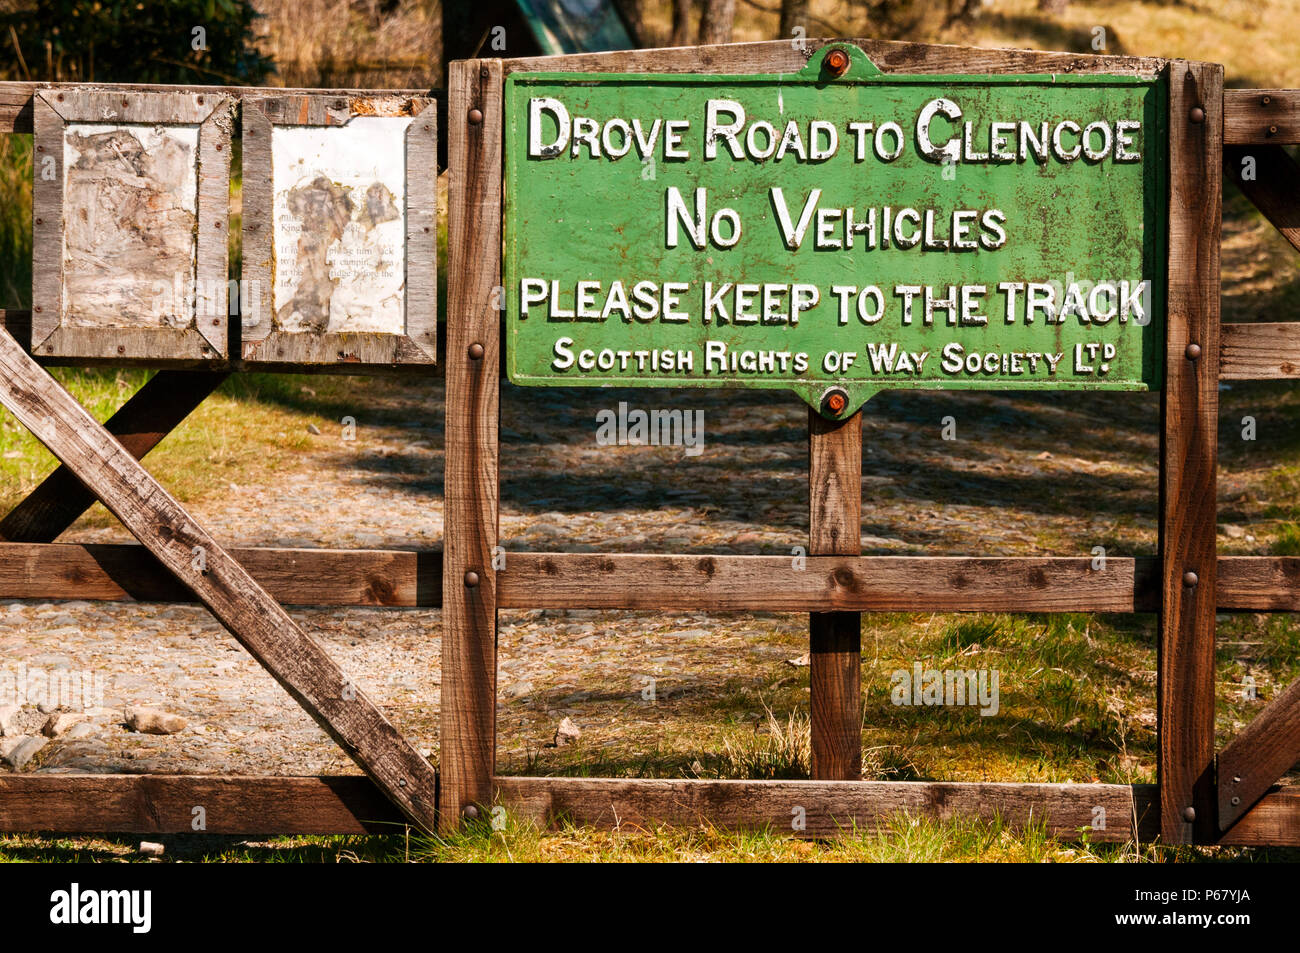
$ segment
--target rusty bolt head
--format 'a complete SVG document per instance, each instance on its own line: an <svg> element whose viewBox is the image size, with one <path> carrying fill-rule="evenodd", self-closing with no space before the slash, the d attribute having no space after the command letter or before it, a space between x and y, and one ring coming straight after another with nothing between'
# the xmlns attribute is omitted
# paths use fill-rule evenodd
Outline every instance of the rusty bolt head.
<svg viewBox="0 0 1300 953"><path fill-rule="evenodd" d="M840 416L848 406L848 393L841 388L835 387L827 391L822 397L822 408L825 413L834 416Z"/></svg>
<svg viewBox="0 0 1300 953"><path fill-rule="evenodd" d="M1193 343L1189 343L1185 349L1185 355L1188 360L1195 361L1199 359L1202 352L1199 344Z"/></svg>
<svg viewBox="0 0 1300 953"><path fill-rule="evenodd" d="M848 70L850 63L850 58L848 53L844 49L837 48L830 51L827 55L824 61L825 68L832 77L840 77Z"/></svg>
<svg viewBox="0 0 1300 953"><path fill-rule="evenodd" d="M485 67L480 69L480 78L485 79L489 78L490 73L488 69Z"/></svg>
<svg viewBox="0 0 1300 953"><path fill-rule="evenodd" d="M471 359L478 360L484 356L484 348L482 344L477 342L472 344L468 347L468 354Z"/></svg>
<svg viewBox="0 0 1300 953"><path fill-rule="evenodd" d="M473 108L469 110L467 118L469 123L473 125L477 125L483 123L483 114L481 110L477 108Z"/></svg>
<svg viewBox="0 0 1300 953"><path fill-rule="evenodd" d="M118 355L123 355L125 352L125 347L120 345L116 348Z"/></svg>
<svg viewBox="0 0 1300 953"><path fill-rule="evenodd" d="M1206 117L1203 107L1199 106L1193 106L1189 113L1189 118L1191 122L1196 124L1203 123Z"/></svg>
<svg viewBox="0 0 1300 953"><path fill-rule="evenodd" d="M1184 820L1189 823L1194 822L1196 818L1196 813L1194 807L1190 806L1184 808L1182 815Z"/></svg>
<svg viewBox="0 0 1300 953"><path fill-rule="evenodd" d="M477 806L472 804L464 806L462 810L463 817L468 820L474 820L478 818L479 814Z"/></svg>
<svg viewBox="0 0 1300 953"><path fill-rule="evenodd" d="M1271 104L1271 96L1265 95L1261 97L1261 105L1267 106Z"/></svg>
<svg viewBox="0 0 1300 953"><path fill-rule="evenodd" d="M472 588L479 586L480 578L477 572L470 570L465 573L464 578L464 582L467 587Z"/></svg>
<svg viewBox="0 0 1300 953"><path fill-rule="evenodd" d="M1278 126L1274 124L1268 127L1268 131L1270 135L1276 135L1278 132Z"/></svg>
<svg viewBox="0 0 1300 953"><path fill-rule="evenodd" d="M1183 582L1186 587L1195 587L1199 581L1198 575L1193 571L1186 571L1183 576Z"/></svg>

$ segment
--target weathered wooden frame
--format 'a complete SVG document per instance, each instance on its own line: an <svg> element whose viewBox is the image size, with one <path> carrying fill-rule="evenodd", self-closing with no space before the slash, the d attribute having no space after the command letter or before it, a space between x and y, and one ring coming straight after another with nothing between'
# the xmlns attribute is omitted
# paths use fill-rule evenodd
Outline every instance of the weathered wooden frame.
<svg viewBox="0 0 1300 953"><path fill-rule="evenodd" d="M242 130L244 186L243 239L243 284L250 292L241 321L241 356L245 361L305 364L434 364L436 360L437 315L437 117L434 99L428 97L295 95L252 100L244 104ZM406 131L405 160L405 281L404 300L405 334L395 335L376 332L348 333L290 333L273 329L274 250L272 173L274 158L271 135L275 126L345 126L356 116L415 116Z"/></svg>
<svg viewBox="0 0 1300 953"><path fill-rule="evenodd" d="M228 351L228 221L230 146L234 100L218 93L92 89L74 86L56 86L38 89L33 98L33 121L37 162L54 155L59 173L49 180L36 173L33 185L33 304L31 326L31 351L48 356L120 359L155 359L201 361L224 358ZM64 181L64 145L66 124L82 122L128 125L198 125L193 321L185 328L68 327L64 325Z"/></svg>

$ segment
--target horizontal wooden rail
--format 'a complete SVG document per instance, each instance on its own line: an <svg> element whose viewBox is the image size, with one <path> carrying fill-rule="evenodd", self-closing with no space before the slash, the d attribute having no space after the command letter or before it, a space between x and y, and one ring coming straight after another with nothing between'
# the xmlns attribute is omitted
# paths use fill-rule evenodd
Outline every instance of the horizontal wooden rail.
<svg viewBox="0 0 1300 953"><path fill-rule="evenodd" d="M147 92L197 92L229 95L244 99L261 99L280 96L311 95L349 97L384 97L401 98L430 95L429 89L375 90L343 89L320 89L226 86L80 83L79 88L90 90L101 87L118 91ZM7 81L0 83L0 133L32 133L33 97L36 90L51 85L47 83Z"/></svg>
<svg viewBox="0 0 1300 953"><path fill-rule="evenodd" d="M282 605L346 606L435 607L441 606L441 552L256 548L235 548L228 552ZM0 543L0 599L68 599L194 603L193 592L176 580L142 545L134 544Z"/></svg>
<svg viewBox="0 0 1300 953"><path fill-rule="evenodd" d="M1243 145L1262 144L1283 145L1300 143L1300 89L1224 89L1223 141L1225 145Z"/></svg>
<svg viewBox="0 0 1300 953"><path fill-rule="evenodd" d="M681 826L714 826L727 829L763 829L820 837L857 830L871 832L901 813L940 821L968 815L990 819L996 814L1010 827L1020 829L1032 823L1043 823L1054 836L1072 837L1087 827L1091 841L1147 840L1159 833L1154 787L1101 784L1040 784L929 782L689 780L499 777L493 780L501 803L522 817L548 827L562 820L596 827L625 829L666 824ZM1091 829L1099 808L1104 809L1104 829Z"/></svg>
<svg viewBox="0 0 1300 953"><path fill-rule="evenodd" d="M509 553L498 583L503 608L568 608L741 611L864 611L1153 612L1158 608L1154 557L1108 557L1105 571L1092 571L1090 557L809 557L800 571L787 556L686 556L568 553ZM288 605L438 608L442 605L440 551L238 548L229 551L278 602ZM0 599L191 602L195 599L139 544L0 543ZM1220 611L1300 611L1300 557L1236 556L1218 559Z"/></svg>
<svg viewBox="0 0 1300 953"><path fill-rule="evenodd" d="M1226 380L1300 379L1300 321L1293 322L1225 324L1221 326L1220 378Z"/></svg>
<svg viewBox="0 0 1300 953"><path fill-rule="evenodd" d="M795 807L804 808L805 835L829 835L855 827L869 831L896 812L937 819L968 815L990 818L995 814L1014 827L1043 820L1061 838L1075 837L1083 827L1092 841L1124 841L1136 831L1140 840L1149 840L1158 832L1155 785L873 782L638 780L498 776L494 781L499 799L519 817L546 826L563 819L600 827L629 829L658 822L736 829L792 830ZM203 834L379 834L400 832L405 819L364 776L282 777L183 775L70 775L0 774L0 832L177 834L196 832L196 818L203 817ZM1300 846L1300 791L1275 787L1220 840L1219 844ZM1092 830L1096 807L1106 808L1106 830Z"/></svg>
<svg viewBox="0 0 1300 953"><path fill-rule="evenodd" d="M407 821L366 776L302 777L258 777L179 775L0 775L0 832L117 833L157 834L202 832L212 834L367 834L400 832ZM201 816L203 827L195 827Z"/></svg>

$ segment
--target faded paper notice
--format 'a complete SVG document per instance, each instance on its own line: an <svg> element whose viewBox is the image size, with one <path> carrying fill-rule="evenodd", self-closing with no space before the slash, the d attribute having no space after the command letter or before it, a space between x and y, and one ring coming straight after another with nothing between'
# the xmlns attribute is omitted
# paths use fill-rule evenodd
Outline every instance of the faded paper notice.
<svg viewBox="0 0 1300 953"><path fill-rule="evenodd" d="M198 125L162 126L73 123L64 128L64 205L63 209L64 325L80 327L190 327L194 320L194 284L196 252Z"/></svg>
<svg viewBox="0 0 1300 953"><path fill-rule="evenodd" d="M412 117L354 117L347 125L331 127L275 126L272 136L274 277L273 292L274 328L284 332L374 332L402 334L405 328L405 134Z"/></svg>

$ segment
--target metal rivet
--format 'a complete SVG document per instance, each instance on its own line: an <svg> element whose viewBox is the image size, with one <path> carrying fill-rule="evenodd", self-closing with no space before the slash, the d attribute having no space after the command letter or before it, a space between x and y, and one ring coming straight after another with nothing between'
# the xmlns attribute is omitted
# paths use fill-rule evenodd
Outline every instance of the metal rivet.
<svg viewBox="0 0 1300 953"><path fill-rule="evenodd" d="M202 105L204 104L204 97L200 95L196 99L197 104Z"/></svg>
<svg viewBox="0 0 1300 953"><path fill-rule="evenodd" d="M489 78L490 74L488 68L480 68L480 78L485 79Z"/></svg>
<svg viewBox="0 0 1300 953"><path fill-rule="evenodd" d="M1186 571L1183 576L1183 582L1186 587L1195 587L1199 581L1197 574L1193 571Z"/></svg>
<svg viewBox="0 0 1300 953"><path fill-rule="evenodd" d="M830 51L824 60L824 64L830 74L835 77L842 76L847 70L850 64L850 58L848 54L845 50L837 48Z"/></svg>
<svg viewBox="0 0 1300 953"><path fill-rule="evenodd" d="M1276 135L1278 132L1278 126L1274 124L1269 126L1268 130L1271 135Z"/></svg>
<svg viewBox="0 0 1300 953"><path fill-rule="evenodd" d="M120 345L117 348L117 352L120 356L125 353L125 347Z"/></svg>
<svg viewBox="0 0 1300 953"><path fill-rule="evenodd" d="M1263 95L1261 99L1261 104L1266 106L1271 104L1271 96L1267 95Z"/></svg>
<svg viewBox="0 0 1300 953"><path fill-rule="evenodd" d="M219 326L220 324L220 319L216 318L215 317L212 321L212 325L215 326Z"/></svg>
<svg viewBox="0 0 1300 953"><path fill-rule="evenodd" d="M216 151L217 151L219 152L223 150L223 145L218 143L215 147Z"/></svg>
<svg viewBox="0 0 1300 953"><path fill-rule="evenodd" d="M66 99L65 98L64 94L60 93L56 96L57 101L62 102Z"/></svg>
<svg viewBox="0 0 1300 953"><path fill-rule="evenodd" d="M482 344L475 342L468 347L468 354L471 359L478 360L482 358L484 354L484 348Z"/></svg>
<svg viewBox="0 0 1300 953"><path fill-rule="evenodd" d="M472 108L468 114L468 123L476 125L481 124L483 120L483 114L481 110L477 108Z"/></svg>
<svg viewBox="0 0 1300 953"><path fill-rule="evenodd" d="M1203 123L1205 119L1205 110L1200 106L1193 106L1189 112L1189 118L1192 123Z"/></svg>
<svg viewBox="0 0 1300 953"><path fill-rule="evenodd" d="M39 217L35 219L35 224L39 225L43 223L43 219Z"/></svg>
<svg viewBox="0 0 1300 953"><path fill-rule="evenodd" d="M1191 343L1185 347L1185 355L1188 360L1195 361L1199 359L1202 353L1199 344Z"/></svg>
<svg viewBox="0 0 1300 953"><path fill-rule="evenodd" d="M398 780L399 787L406 787L407 784L406 779L403 778Z"/></svg>
<svg viewBox="0 0 1300 953"><path fill-rule="evenodd" d="M1230 802L1232 806L1237 806L1241 803L1241 799L1235 796L1231 798Z"/></svg>
<svg viewBox="0 0 1300 953"><path fill-rule="evenodd" d="M1194 807L1189 806L1184 808L1182 815L1185 821L1190 823L1195 821L1196 817L1196 813Z"/></svg>
<svg viewBox="0 0 1300 953"><path fill-rule="evenodd" d="M470 570L465 573L464 578L464 582L466 586L471 588L479 586L480 578L477 572Z"/></svg>
<svg viewBox="0 0 1300 953"><path fill-rule="evenodd" d="M471 804L465 806L462 810L462 814L465 819L472 820L477 819L479 813L476 805Z"/></svg>
<svg viewBox="0 0 1300 953"><path fill-rule="evenodd" d="M42 307L38 305L39 306L35 306L34 311L38 313L42 312Z"/></svg>

